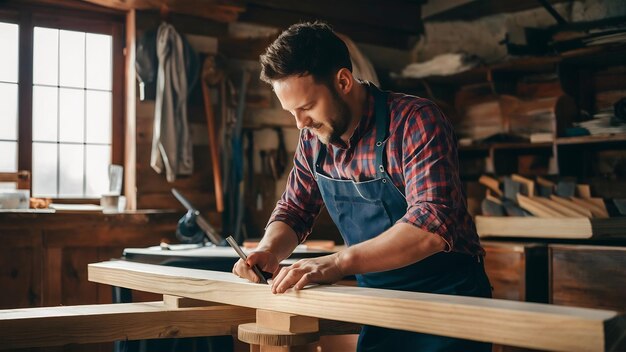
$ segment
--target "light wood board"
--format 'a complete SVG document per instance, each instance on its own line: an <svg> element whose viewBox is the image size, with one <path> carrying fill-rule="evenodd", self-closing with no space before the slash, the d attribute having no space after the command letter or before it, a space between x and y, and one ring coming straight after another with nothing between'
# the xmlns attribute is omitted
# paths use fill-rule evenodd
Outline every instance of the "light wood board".
<svg viewBox="0 0 626 352"><path fill-rule="evenodd" d="M570 218L511 217L480 216L476 216L475 219L477 231L480 237L511 237L534 238L559 239L588 239L611 238L626 238L626 218L589 219L584 217Z"/></svg>
<svg viewBox="0 0 626 352"><path fill-rule="evenodd" d="M233 326L255 321L255 310L236 306L217 306L175 309L168 308L163 302L147 302L143 303L111 304L50 307L0 310L0 350L30 347L57 346L73 343L92 343L141 339L230 335Z"/></svg>
<svg viewBox="0 0 626 352"><path fill-rule="evenodd" d="M564 307L543 304L375 289L343 286L315 286L296 292L290 290L280 295L271 294L270 286L250 283L229 273L170 267L119 261L111 261L88 265L88 275L90 281L138 290L179 296L247 307L369 325L482 341L487 341L507 345L547 350L576 351L612 350L618 334L623 333L623 317L612 311Z"/></svg>

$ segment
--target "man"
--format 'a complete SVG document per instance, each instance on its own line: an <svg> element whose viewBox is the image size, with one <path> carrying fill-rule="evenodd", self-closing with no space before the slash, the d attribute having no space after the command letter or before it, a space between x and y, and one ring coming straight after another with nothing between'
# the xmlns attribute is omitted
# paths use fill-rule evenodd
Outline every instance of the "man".
<svg viewBox="0 0 626 352"><path fill-rule="evenodd" d="M359 286L423 292L485 297L491 297L491 289L482 264L484 252L479 243L473 222L467 211L458 173L457 151L451 124L434 104L426 99L400 94L383 92L373 85L352 77L350 58L346 46L325 23L298 23L283 32L261 57L261 79L271 84L283 108L292 113L301 132L298 148L285 192L272 214L262 241L246 262L240 260L233 268L233 274L258 282L250 266L257 265L263 270L275 274L270 290L277 295L291 288L299 290L312 283L331 284L348 275L356 275ZM491 345L458 339L365 326L360 334L358 349L363 351L491 351ZM326 206L348 247L334 254L300 261L279 271L279 262L289 256L296 246L306 238L322 206Z"/></svg>

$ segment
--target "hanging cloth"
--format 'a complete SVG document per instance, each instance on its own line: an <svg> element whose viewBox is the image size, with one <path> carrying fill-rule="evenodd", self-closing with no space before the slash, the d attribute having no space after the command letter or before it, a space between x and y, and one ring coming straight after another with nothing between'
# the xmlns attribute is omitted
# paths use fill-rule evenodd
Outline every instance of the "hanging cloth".
<svg viewBox="0 0 626 352"><path fill-rule="evenodd" d="M153 137L150 166L158 173L162 173L165 167L166 178L169 183L175 181L177 175L190 175L193 171L193 162L192 145L187 118L187 108L188 86L184 54L184 46L183 41L172 25L162 22L157 33L157 55L159 62L157 78L157 88Z"/></svg>

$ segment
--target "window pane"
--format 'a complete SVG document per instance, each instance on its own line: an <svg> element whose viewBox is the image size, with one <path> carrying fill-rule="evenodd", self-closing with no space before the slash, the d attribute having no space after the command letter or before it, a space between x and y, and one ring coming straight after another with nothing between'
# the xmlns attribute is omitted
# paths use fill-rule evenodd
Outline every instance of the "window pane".
<svg viewBox="0 0 626 352"><path fill-rule="evenodd" d="M111 90L112 70L112 53L111 36L107 35L91 34L86 34L86 75L87 73L86 82L87 89L88 88L107 90Z"/></svg>
<svg viewBox="0 0 626 352"><path fill-rule="evenodd" d="M17 172L17 142L12 142L0 141L0 172Z"/></svg>
<svg viewBox="0 0 626 352"><path fill-rule="evenodd" d="M84 145L60 144L59 169L60 173L59 192L60 197L83 197L84 161Z"/></svg>
<svg viewBox="0 0 626 352"><path fill-rule="evenodd" d="M17 140L17 123L18 119L17 114L17 106L18 102L17 99L18 85L11 83L0 83L0 139ZM0 62L2 56L0 54Z"/></svg>
<svg viewBox="0 0 626 352"><path fill-rule="evenodd" d="M111 162L111 146L91 145L86 145L86 196L91 196L100 197L102 194L107 192L109 187L108 168Z"/></svg>
<svg viewBox="0 0 626 352"><path fill-rule="evenodd" d="M92 91L86 91L86 115L86 143L102 143L111 144L111 131L112 123L111 112L112 104L110 92Z"/></svg>
<svg viewBox="0 0 626 352"><path fill-rule="evenodd" d="M0 56L0 81L17 83L18 75L18 25L14 24L0 22L0 51L3 53Z"/></svg>
<svg viewBox="0 0 626 352"><path fill-rule="evenodd" d="M59 131L59 141L64 142L84 142L84 90L60 88L60 93L59 102L60 106L59 111L60 126Z"/></svg>
<svg viewBox="0 0 626 352"><path fill-rule="evenodd" d="M60 30L60 50L59 54L60 60L60 75L59 86L85 88L85 32L79 32Z"/></svg>
<svg viewBox="0 0 626 352"><path fill-rule="evenodd" d="M33 84L58 85L58 37L59 31L55 29L35 27L34 32L33 63Z"/></svg>
<svg viewBox="0 0 626 352"><path fill-rule="evenodd" d="M33 143L32 151L33 157L32 191L34 197L57 197L57 144L51 143Z"/></svg>
<svg viewBox="0 0 626 352"><path fill-rule="evenodd" d="M58 124L57 120L58 108L58 88L53 87L33 86L33 141L49 141L56 142L58 137Z"/></svg>

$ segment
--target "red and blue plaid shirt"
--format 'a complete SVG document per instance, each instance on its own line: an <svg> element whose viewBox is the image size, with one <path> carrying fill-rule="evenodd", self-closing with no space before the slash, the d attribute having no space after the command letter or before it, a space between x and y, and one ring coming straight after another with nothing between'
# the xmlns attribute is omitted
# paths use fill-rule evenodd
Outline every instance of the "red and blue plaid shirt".
<svg viewBox="0 0 626 352"><path fill-rule="evenodd" d="M446 250L474 255L484 255L484 251L480 245L473 220L467 210L466 201L459 176L456 142L451 124L434 103L426 99L398 93L389 93L388 106L390 114L389 138L386 144L386 169L394 184L405 196L408 206L405 214L398 222L411 224L428 232L441 236L447 244ZM321 141L311 132L305 128L301 133L299 145L294 158L294 166L289 175L286 189L271 215L268 225L274 221L284 222L294 229L301 243L310 234L313 224L323 205L323 200L311 168L318 154ZM347 146L328 145L326 158L322 163L322 172L333 178L362 182L376 178L375 132L374 101L369 86L365 84L368 90L363 115Z"/></svg>

